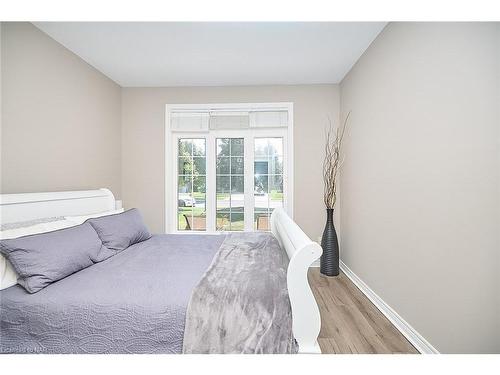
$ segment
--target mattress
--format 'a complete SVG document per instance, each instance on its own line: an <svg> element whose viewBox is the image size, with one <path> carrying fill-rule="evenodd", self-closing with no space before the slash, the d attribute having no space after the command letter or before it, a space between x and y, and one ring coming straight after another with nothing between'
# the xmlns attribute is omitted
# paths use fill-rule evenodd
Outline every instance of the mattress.
<svg viewBox="0 0 500 375"><path fill-rule="evenodd" d="M155 235L151 239L131 246L120 253L100 263L95 264L54 283L34 294L28 294L19 284L0 291L0 353L180 353L182 349L186 310L192 292L210 265L226 235L173 235Z"/></svg>

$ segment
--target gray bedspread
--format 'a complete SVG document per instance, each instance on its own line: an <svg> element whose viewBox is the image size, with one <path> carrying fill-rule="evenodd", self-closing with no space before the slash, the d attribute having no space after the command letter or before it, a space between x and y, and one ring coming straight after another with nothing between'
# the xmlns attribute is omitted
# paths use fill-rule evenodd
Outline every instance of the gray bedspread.
<svg viewBox="0 0 500 375"><path fill-rule="evenodd" d="M98 263L54 283L34 294L29 294L19 285L0 291L0 352L5 353L179 353L182 349L185 315L191 293L211 263L225 236L221 235L157 235L146 241L133 245L122 252L102 262Z"/></svg>
<svg viewBox="0 0 500 375"><path fill-rule="evenodd" d="M227 235L211 265L193 292L187 312L183 346L183 353L296 353L298 348L292 334L292 320L290 302L288 296L286 277L288 258L274 237L268 233L235 233Z"/></svg>

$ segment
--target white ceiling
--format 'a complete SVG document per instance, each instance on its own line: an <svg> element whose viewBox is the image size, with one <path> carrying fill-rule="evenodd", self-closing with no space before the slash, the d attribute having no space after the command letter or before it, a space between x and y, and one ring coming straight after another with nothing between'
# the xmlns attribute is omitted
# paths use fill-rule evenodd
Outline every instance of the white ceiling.
<svg viewBox="0 0 500 375"><path fill-rule="evenodd" d="M35 22L36 26L123 87L201 86L339 83L345 75L383 28L386 23L363 23L341 22L313 23L296 22L276 23L243 23L117 22Z"/></svg>

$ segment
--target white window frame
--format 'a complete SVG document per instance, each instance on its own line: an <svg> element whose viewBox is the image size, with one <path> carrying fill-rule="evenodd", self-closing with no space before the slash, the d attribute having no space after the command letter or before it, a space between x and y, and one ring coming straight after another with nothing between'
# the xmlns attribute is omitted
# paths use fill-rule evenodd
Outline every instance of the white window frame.
<svg viewBox="0 0 500 375"><path fill-rule="evenodd" d="M172 131L170 124L171 112L176 110L209 111L239 110L243 111L262 110L286 110L288 114L288 122L287 127L262 128L250 128L243 130L250 135L245 137L244 172L245 179L244 184L245 207L244 226L245 230L253 231L254 223L254 162L253 164L254 139L264 137L282 137L283 141L284 177L283 175L284 208L288 215L293 218L293 183L294 179L293 170L294 162L293 143L293 103L289 102L281 103L237 103L215 104L166 104L165 128L165 233L190 234L224 233L215 229L216 196L215 192L216 182L215 160L216 150L216 138L242 138L241 130L232 129L222 130L192 131ZM206 211L210 213L206 218L206 230L178 230L177 225L178 214L177 209L178 200L177 191L178 177L177 146L179 138L206 138Z"/></svg>

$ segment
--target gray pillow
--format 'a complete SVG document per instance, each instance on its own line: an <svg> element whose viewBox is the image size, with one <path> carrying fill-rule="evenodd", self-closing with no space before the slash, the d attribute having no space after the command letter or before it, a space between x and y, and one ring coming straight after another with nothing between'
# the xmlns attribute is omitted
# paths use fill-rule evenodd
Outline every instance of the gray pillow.
<svg viewBox="0 0 500 375"><path fill-rule="evenodd" d="M144 223L141 214L137 209L133 208L122 213L96 218L90 219L86 222L90 223L97 233L104 246L115 251L121 251L134 244L151 238L151 235Z"/></svg>
<svg viewBox="0 0 500 375"><path fill-rule="evenodd" d="M76 272L112 256L116 253L108 249L103 245L97 234L90 224L84 223L78 226L59 230L0 241L0 251L11 263L18 275L18 282L30 293L35 293L55 281L59 280Z"/></svg>

